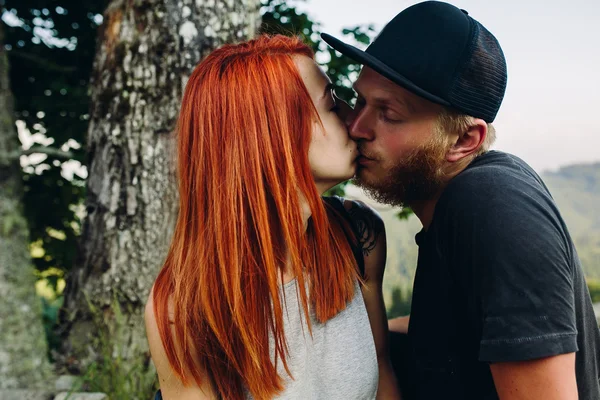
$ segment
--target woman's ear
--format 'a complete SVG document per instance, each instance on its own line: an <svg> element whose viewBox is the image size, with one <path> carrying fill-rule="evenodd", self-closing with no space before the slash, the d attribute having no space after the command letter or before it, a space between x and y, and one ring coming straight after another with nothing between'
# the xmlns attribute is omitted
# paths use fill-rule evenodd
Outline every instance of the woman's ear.
<svg viewBox="0 0 600 400"><path fill-rule="evenodd" d="M449 162L456 162L478 152L486 137L487 133L487 123L481 119L475 118L466 131L459 134L455 143L450 148L446 156L446 160Z"/></svg>

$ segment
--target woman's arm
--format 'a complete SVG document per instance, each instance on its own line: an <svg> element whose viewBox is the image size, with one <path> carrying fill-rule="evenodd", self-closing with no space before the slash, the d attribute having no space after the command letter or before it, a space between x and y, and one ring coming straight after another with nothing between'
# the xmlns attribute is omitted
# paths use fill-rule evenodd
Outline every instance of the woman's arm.
<svg viewBox="0 0 600 400"><path fill-rule="evenodd" d="M408 333L408 327L410 319L410 315L406 315L408 316L404 316L398 317L388 320L388 327L390 331L406 334Z"/></svg>
<svg viewBox="0 0 600 400"><path fill-rule="evenodd" d="M400 394L389 357L388 344L389 331L382 289L382 285L386 259L386 237L384 224L377 212L361 202L355 201L345 201L345 206L354 222L360 237L358 238L363 249L366 281L362 291L375 343L379 368L379 384L377 399L400 399Z"/></svg>
<svg viewBox="0 0 600 400"><path fill-rule="evenodd" d="M194 380L189 370L185 370L186 376L190 377L190 385L184 386L182 382L173 371L169 363L159 332L154 312L153 299L153 289L152 289L145 308L145 312L144 316L148 341L152 359L157 371L163 400L211 400L217 398L216 394L211 385L208 379L205 379L206 385L198 386ZM170 319L172 319L172 308L169 304L169 309Z"/></svg>

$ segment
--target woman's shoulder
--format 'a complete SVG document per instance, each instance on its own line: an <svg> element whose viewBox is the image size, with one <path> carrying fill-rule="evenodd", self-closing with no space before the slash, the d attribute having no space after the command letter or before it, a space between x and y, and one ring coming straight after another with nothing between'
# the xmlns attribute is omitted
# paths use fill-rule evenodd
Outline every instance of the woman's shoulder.
<svg viewBox="0 0 600 400"><path fill-rule="evenodd" d="M154 285L151 290L145 307L144 318L147 338L152 359L157 371L162 397L164 400L177 399L185 400L200 399L212 399L216 398L210 384L206 384L199 387L191 377L191 373L189 369L185 369L186 376L190 377L190 383L186 386L176 374L170 365L166 350L161 336L155 312L154 301ZM169 297L167 306L169 323L174 320L173 305ZM177 353L181 354L181 350L178 343L172 323L170 325L170 331L173 336Z"/></svg>
<svg viewBox="0 0 600 400"><path fill-rule="evenodd" d="M385 228L383 220L378 212L371 206L360 200L353 200L340 198L344 207L348 214L350 220L354 226L359 241L362 246L363 252L366 256L376 248L382 237L385 238Z"/></svg>
<svg viewBox="0 0 600 400"><path fill-rule="evenodd" d="M372 207L360 200L349 199L336 195L331 196L324 196L323 200L330 205L336 208L343 206L346 211L349 215L351 219L359 221L362 220L368 220L372 223L378 225L383 225L383 220L377 211Z"/></svg>
<svg viewBox="0 0 600 400"><path fill-rule="evenodd" d="M324 200L330 203L335 201L344 209L349 222L353 225L353 229L364 258L365 273L367 277L381 276L385 267L386 253L386 236L384 223L379 213L372 207L362 201L346 199L338 196L334 196Z"/></svg>

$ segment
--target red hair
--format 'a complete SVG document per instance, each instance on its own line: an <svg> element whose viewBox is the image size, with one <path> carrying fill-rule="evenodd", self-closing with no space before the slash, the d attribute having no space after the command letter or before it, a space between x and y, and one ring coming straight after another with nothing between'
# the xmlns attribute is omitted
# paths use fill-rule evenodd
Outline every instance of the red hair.
<svg viewBox="0 0 600 400"><path fill-rule="evenodd" d="M319 121L317 112L294 62L293 56L313 57L312 50L298 39L278 35L265 36L240 44L224 46L208 55L194 70L186 86L177 127L178 173L180 208L171 247L154 287L154 310L159 330L171 367L186 386L189 382L188 369L198 386L205 384L202 377L207 376L222 398L242 399L247 390L256 399L271 398L283 389L281 377L277 373L277 360L281 359L288 374L280 281L285 266L289 263L297 280L298 296L310 329L309 302L319 322L325 322L344 309L353 296L357 277L356 263L341 227L326 208L317 190L308 160L308 150L315 121ZM311 215L307 229L302 214L303 201L310 207ZM269 346L269 335L274 339L275 360ZM173 304L173 322L169 320L168 301Z"/></svg>

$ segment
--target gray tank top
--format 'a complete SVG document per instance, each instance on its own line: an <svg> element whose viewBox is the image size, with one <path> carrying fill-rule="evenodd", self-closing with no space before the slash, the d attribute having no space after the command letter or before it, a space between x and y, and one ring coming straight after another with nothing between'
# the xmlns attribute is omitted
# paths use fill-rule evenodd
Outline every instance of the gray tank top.
<svg viewBox="0 0 600 400"><path fill-rule="evenodd" d="M281 287L285 292L286 304L284 310L284 330L289 350L287 361L293 380L286 372L281 362L277 363L279 375L283 378L285 390L276 399L319 400L370 400L376 397L379 375L374 341L360 286L356 282L355 295L346 308L333 318L322 324L317 321L312 309L309 314L312 325L312 337L309 333L304 314L297 297L295 279ZM274 354L273 341L271 337L270 347ZM248 394L247 399L253 398Z"/></svg>

